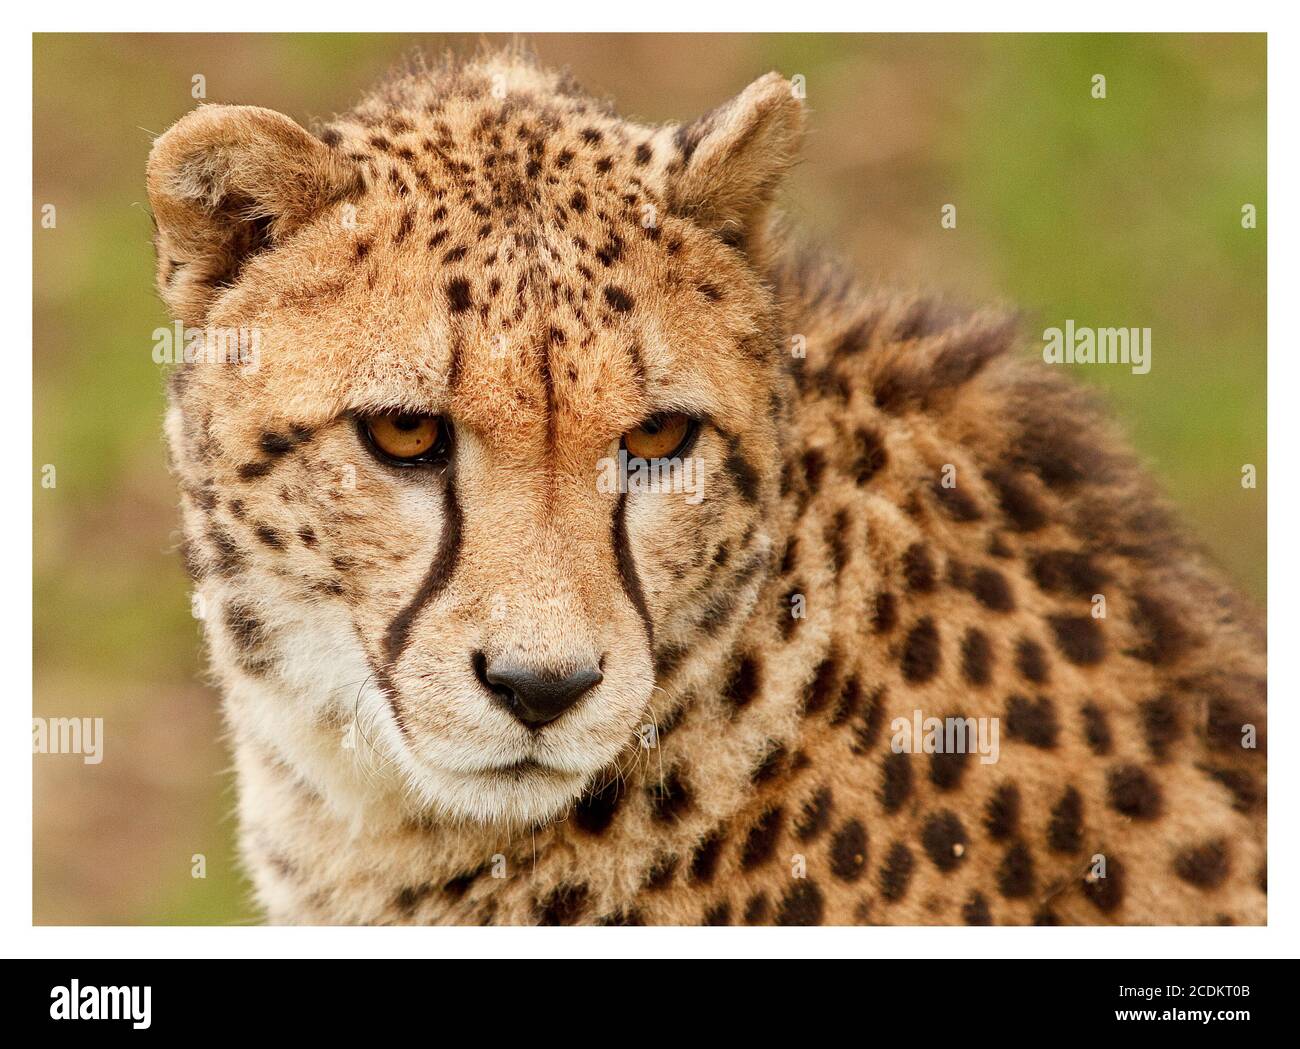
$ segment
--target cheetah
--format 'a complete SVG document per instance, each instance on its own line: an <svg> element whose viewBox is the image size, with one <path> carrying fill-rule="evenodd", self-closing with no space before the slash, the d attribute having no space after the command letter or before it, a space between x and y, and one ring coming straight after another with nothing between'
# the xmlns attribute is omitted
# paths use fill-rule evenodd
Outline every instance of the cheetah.
<svg viewBox="0 0 1300 1049"><path fill-rule="evenodd" d="M526 55L509 51L403 69L347 113L310 131L271 109L205 103L156 139L147 166L161 296L176 322L206 339L169 377L166 432L192 578L237 774L240 852L261 914L272 924L1259 924L1265 921L1265 641L1261 616L1208 564L1113 426L1082 390L1026 351L1011 315L858 284L834 259L801 245L772 206L806 124L801 92L775 72L690 124L635 124ZM203 354L230 331L253 333L252 354Z"/></svg>

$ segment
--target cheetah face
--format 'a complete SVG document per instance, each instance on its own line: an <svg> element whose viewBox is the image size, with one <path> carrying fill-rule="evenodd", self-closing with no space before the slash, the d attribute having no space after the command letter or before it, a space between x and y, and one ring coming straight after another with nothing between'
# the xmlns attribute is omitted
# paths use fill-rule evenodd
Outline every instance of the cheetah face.
<svg viewBox="0 0 1300 1049"><path fill-rule="evenodd" d="M303 726L358 716L365 737L422 808L446 818L527 824L557 816L597 777L634 757L655 722L655 658L702 628L721 631L739 588L760 579L769 552L763 520L776 498L778 353L773 304L754 267L756 212L799 114L780 78L766 78L699 127L650 131L604 117L574 121L520 92L445 100L436 115L398 100L382 120L345 120L318 140L281 115L245 107L203 107L156 143L148 180L159 228L160 288L175 313L192 326L256 334L256 366L197 360L176 372L169 438L183 493L189 564L213 612L206 618L216 661L245 683L298 697Z"/></svg>

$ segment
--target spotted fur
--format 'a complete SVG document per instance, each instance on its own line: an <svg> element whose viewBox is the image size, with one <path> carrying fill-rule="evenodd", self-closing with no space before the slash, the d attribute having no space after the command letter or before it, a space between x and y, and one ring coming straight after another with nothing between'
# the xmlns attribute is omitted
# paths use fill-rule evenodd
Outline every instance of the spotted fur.
<svg viewBox="0 0 1300 1049"><path fill-rule="evenodd" d="M255 328L262 334L258 369L190 363L174 373L167 428L187 544L238 769L242 853L268 920L305 923L806 924L1259 923L1264 921L1265 666L1261 623L1189 544L1121 440L1080 391L1019 353L1008 316L855 285L836 265L798 249L769 213L770 196L796 153L804 113L788 82L772 73L697 122L656 128L625 121L562 78L506 53L399 76L314 135L268 109L204 105L158 138L148 168L163 299L186 325ZM706 498L598 492L596 461L617 451L619 436L656 410L689 411L705 421L695 453L706 468ZM476 682L470 655L478 649L566 667L600 658L605 680L576 707L537 733L521 727ZM445 414L457 429L451 464L435 471L396 471L367 453L354 418L396 408ZM927 716L1000 717L1002 758L894 753L891 724L919 709Z"/></svg>

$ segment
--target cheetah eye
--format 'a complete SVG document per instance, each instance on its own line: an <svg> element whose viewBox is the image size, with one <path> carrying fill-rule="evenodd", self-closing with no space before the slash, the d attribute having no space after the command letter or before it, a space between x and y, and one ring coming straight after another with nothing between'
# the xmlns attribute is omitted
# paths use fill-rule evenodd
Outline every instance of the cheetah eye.
<svg viewBox="0 0 1300 1049"><path fill-rule="evenodd" d="M644 459L674 458L684 453L693 440L698 430L698 422L683 413L664 413L653 416L623 435L623 445L632 457Z"/></svg>
<svg viewBox="0 0 1300 1049"><path fill-rule="evenodd" d="M450 425L440 416L402 412L391 412L366 417L360 420L360 427L368 445L379 458L396 465L423 465L436 464L445 460L450 438Z"/></svg>

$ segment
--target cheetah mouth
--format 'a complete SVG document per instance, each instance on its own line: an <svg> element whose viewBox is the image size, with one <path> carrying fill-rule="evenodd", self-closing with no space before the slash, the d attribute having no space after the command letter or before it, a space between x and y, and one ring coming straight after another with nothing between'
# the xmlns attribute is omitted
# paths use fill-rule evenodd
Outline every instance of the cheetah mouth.
<svg viewBox="0 0 1300 1049"><path fill-rule="evenodd" d="M561 780L575 777L575 773L540 761L531 757L522 759L506 764L484 767L472 775L511 782L516 782L527 779L544 779Z"/></svg>
<svg viewBox="0 0 1300 1049"><path fill-rule="evenodd" d="M517 777L521 777L526 775L555 773L559 771L543 764L532 758L528 758L506 765L500 766L487 770L490 773L500 774Z"/></svg>

